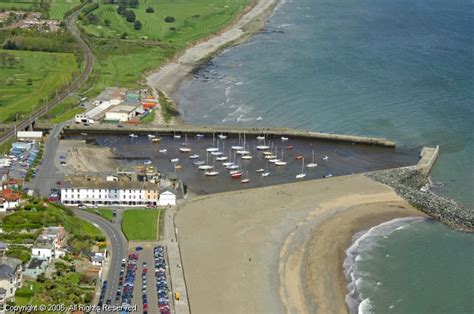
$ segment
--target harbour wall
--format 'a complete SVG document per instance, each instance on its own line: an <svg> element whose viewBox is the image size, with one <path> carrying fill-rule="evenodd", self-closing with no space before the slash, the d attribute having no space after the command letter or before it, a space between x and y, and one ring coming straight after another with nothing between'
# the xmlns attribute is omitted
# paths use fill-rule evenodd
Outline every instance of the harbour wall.
<svg viewBox="0 0 474 314"><path fill-rule="evenodd" d="M181 134L188 134L193 135L198 134L210 135L214 134L235 135L241 134L252 135L264 135L270 138L278 136L294 137L299 138L310 138L325 141L341 142L390 147L396 147L395 141L383 138L368 137L327 133L316 132L304 130L287 128L248 128L233 126L216 126L194 125L171 125L149 126L131 126L123 125L121 128L116 125L93 125L87 126L76 124L64 126L63 134L85 133L92 134L98 133L103 134L128 134L132 133L139 134L147 134L149 133L162 135ZM48 128L47 125L37 126L37 129L43 127Z"/></svg>

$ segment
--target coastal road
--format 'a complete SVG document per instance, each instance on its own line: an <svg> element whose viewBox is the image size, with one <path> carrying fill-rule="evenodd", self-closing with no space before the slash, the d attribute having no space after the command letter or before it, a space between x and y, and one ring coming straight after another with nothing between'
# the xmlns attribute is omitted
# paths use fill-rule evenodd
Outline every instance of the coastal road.
<svg viewBox="0 0 474 314"><path fill-rule="evenodd" d="M16 124L16 129L21 130L27 128L30 123L45 114L51 109L63 101L67 97L80 88L82 84L86 82L92 72L94 61L94 56L92 50L82 36L77 26L77 18L81 10L78 11L69 16L66 20L66 28L73 36L76 39L77 43L84 53L84 60L83 69L80 75L67 87L45 105L40 107L39 109L31 113L31 116L23 120ZM8 129L0 136L0 144L6 143L10 137L15 136L15 127Z"/></svg>
<svg viewBox="0 0 474 314"><path fill-rule="evenodd" d="M108 287L105 296L104 302L108 299L114 300L118 283L121 261L126 255L128 251L127 241L122 233L120 225L120 219L117 219L116 222L112 223L101 217L78 209L73 209L74 214L81 219L86 220L98 226L106 235L109 243L108 248L111 254L108 258L109 262L107 275L105 279L108 281Z"/></svg>

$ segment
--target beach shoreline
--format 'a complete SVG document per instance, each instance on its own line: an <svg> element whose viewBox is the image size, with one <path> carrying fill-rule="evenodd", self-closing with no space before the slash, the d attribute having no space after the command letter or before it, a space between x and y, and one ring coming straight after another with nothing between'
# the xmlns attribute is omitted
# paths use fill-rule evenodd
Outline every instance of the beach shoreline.
<svg viewBox="0 0 474 314"><path fill-rule="evenodd" d="M203 41L198 42L188 48L179 56L171 60L149 74L146 79L146 84L152 88L155 92L159 91L163 93L172 100L172 94L176 91L182 81L186 78L198 67L224 49L244 42L261 29L280 1L281 0L259 0L253 1L248 5L253 5L250 10L246 9L237 16L236 20L219 33Z"/></svg>
<svg viewBox="0 0 474 314"><path fill-rule="evenodd" d="M198 197L183 204L178 210L176 225L179 230L178 242L181 248L183 269L185 274L192 312L214 312L240 313L245 312L270 312L274 313L297 312L313 313L317 306L318 312L348 312L345 300L348 285L343 270L343 261L354 234L395 218L425 215L412 207L389 187L361 175L351 175L329 179L306 181L256 189L222 193Z"/></svg>

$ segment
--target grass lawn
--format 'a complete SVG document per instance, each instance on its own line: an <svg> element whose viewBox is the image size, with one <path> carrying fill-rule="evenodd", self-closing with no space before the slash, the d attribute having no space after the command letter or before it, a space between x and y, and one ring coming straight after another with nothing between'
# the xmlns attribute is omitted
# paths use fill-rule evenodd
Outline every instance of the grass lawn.
<svg viewBox="0 0 474 314"><path fill-rule="evenodd" d="M86 208L88 209L84 209L88 212L99 215L104 218L110 221L114 220L113 219L113 212L111 209L103 208L93 209L95 208Z"/></svg>
<svg viewBox="0 0 474 314"><path fill-rule="evenodd" d="M91 223L87 221L83 220L80 220L80 224L83 235L84 234L88 235L92 237L99 236L103 235L101 230L96 227Z"/></svg>
<svg viewBox="0 0 474 314"><path fill-rule="evenodd" d="M63 19L65 12L71 9L80 4L80 0L53 0L50 7L49 14L49 18L59 20Z"/></svg>
<svg viewBox="0 0 474 314"><path fill-rule="evenodd" d="M56 106L52 109L45 115L41 119L47 121L51 123L58 123L67 121L74 118L75 115L84 111L86 109L77 106L79 102L80 97L76 95L74 96L70 96L63 100L60 104Z"/></svg>
<svg viewBox="0 0 474 314"><path fill-rule="evenodd" d="M18 0L13 1L5 0L1 0L0 3L0 9L14 9L12 8L19 9L28 9L32 7L32 1L16 1Z"/></svg>
<svg viewBox="0 0 474 314"><path fill-rule="evenodd" d="M7 53L16 57L19 63L12 67L0 67L0 122L11 121L15 118L17 112L19 117L28 115L30 112L43 103L44 98L52 95L68 81L72 80L74 73L79 71L75 57L72 53L57 53L41 52L0 50L0 53ZM28 86L28 79L32 79L32 84Z"/></svg>
<svg viewBox="0 0 474 314"><path fill-rule="evenodd" d="M147 124L153 122L155 118L155 115L156 109L154 110L148 114L143 118L140 120L143 124Z"/></svg>
<svg viewBox="0 0 474 314"><path fill-rule="evenodd" d="M122 229L127 239L131 241L136 240L156 240L158 226L157 225L158 216L161 210L153 209L130 209L123 212L122 225Z"/></svg>

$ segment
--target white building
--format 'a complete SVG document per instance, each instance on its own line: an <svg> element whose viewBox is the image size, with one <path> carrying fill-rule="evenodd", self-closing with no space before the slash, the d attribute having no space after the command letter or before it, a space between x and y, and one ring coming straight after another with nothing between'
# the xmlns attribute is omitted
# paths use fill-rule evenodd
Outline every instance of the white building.
<svg viewBox="0 0 474 314"><path fill-rule="evenodd" d="M168 205L175 206L176 204L176 195L170 191L166 191L160 194L159 202L158 204L162 206L166 206Z"/></svg>
<svg viewBox="0 0 474 314"><path fill-rule="evenodd" d="M133 118L136 114L137 110L137 106L127 105L119 105L110 109L105 115L105 120L110 121L126 122Z"/></svg>
<svg viewBox="0 0 474 314"><path fill-rule="evenodd" d="M77 205L81 204L92 205L110 205L133 206L158 205L159 191L158 185L149 182L127 181L72 181L66 182L61 191L61 202L66 205Z"/></svg>
<svg viewBox="0 0 474 314"><path fill-rule="evenodd" d="M51 261L55 256L55 252L56 248L55 245L54 240L41 238L41 235L35 242L31 250L32 250L32 255L38 257Z"/></svg>
<svg viewBox="0 0 474 314"><path fill-rule="evenodd" d="M18 130L17 135L18 140L32 140L41 141L41 140L43 137L43 132L41 131L19 131Z"/></svg>
<svg viewBox="0 0 474 314"><path fill-rule="evenodd" d="M22 265L21 260L15 258L5 257L1 257L0 264L0 313L2 314L6 312L5 309L6 301L11 298L15 296L16 289L22 286Z"/></svg>

